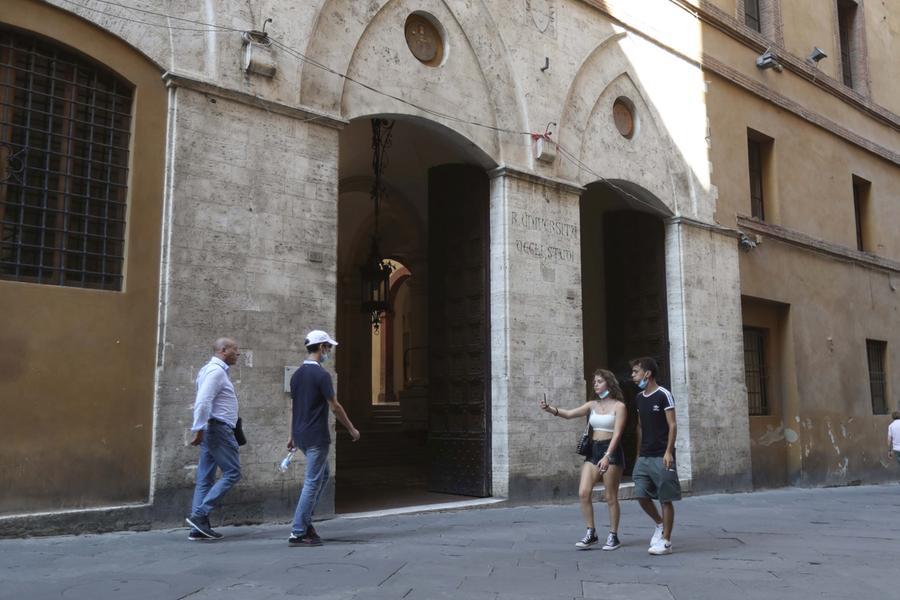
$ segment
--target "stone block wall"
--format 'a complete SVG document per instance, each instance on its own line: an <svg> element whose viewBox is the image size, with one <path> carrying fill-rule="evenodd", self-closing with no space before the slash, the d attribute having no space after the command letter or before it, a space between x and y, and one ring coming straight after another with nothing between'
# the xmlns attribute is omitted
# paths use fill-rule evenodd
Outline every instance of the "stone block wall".
<svg viewBox="0 0 900 600"><path fill-rule="evenodd" d="M720 231L675 219L666 225L666 261L672 391L675 398L678 433L676 446L679 476L692 480L692 491L749 489L752 485L746 391L744 381L740 294L740 274L738 268L738 246L735 238Z"/></svg>
<svg viewBox="0 0 900 600"><path fill-rule="evenodd" d="M219 336L235 337L243 354L230 373L237 391L248 444L241 451L243 479L226 499L223 513L231 520L258 520L287 516L295 503L302 472L302 458L286 476L275 469L284 454L290 428L290 398L283 390L284 366L298 364L304 358L303 335L312 328L335 329L338 130L180 86L170 89L170 144L165 253L163 267L154 467L154 513L164 520L189 508L198 451L189 445L196 372L211 356L211 343Z"/></svg>
<svg viewBox="0 0 900 600"><path fill-rule="evenodd" d="M538 404L545 392L549 403L572 408L585 402L585 386L583 378L579 200L580 188L527 175L507 169L499 169L492 174L490 208L491 232L491 338L494 495L517 501L571 497L577 493L577 457L573 450L584 423L555 418L539 410Z"/></svg>

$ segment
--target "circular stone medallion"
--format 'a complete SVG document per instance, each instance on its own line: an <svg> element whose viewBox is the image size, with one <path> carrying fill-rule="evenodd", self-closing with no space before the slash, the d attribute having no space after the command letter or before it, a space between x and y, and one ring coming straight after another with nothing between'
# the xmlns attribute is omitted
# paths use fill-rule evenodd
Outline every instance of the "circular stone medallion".
<svg viewBox="0 0 900 600"><path fill-rule="evenodd" d="M634 117L633 110L629 102L621 97L615 100L613 107L613 117L615 125L620 134L627 139L631 139L634 134Z"/></svg>
<svg viewBox="0 0 900 600"><path fill-rule="evenodd" d="M443 58L443 41L440 33L435 24L421 14L412 14L407 18L405 26L405 39L412 54L421 62L429 66L438 66Z"/></svg>

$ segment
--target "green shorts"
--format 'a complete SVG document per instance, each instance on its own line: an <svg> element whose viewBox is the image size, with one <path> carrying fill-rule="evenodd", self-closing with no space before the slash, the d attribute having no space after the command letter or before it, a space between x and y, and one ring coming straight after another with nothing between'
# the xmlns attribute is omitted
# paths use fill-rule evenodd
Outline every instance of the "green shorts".
<svg viewBox="0 0 900 600"><path fill-rule="evenodd" d="M634 497L656 499L662 502L669 502L681 500L682 494L677 469L673 464L673 469L666 469L663 462L663 457L638 457L634 467L632 477L634 484Z"/></svg>

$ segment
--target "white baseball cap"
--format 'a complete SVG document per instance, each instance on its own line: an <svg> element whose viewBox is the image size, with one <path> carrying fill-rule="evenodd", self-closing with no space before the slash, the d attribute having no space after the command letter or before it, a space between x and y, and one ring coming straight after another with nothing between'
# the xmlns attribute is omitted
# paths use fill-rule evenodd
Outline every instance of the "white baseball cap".
<svg viewBox="0 0 900 600"><path fill-rule="evenodd" d="M333 346L337 346L338 342L331 338L327 332L320 330L312 330L307 335L305 339L304 345L307 346L323 343L327 343Z"/></svg>

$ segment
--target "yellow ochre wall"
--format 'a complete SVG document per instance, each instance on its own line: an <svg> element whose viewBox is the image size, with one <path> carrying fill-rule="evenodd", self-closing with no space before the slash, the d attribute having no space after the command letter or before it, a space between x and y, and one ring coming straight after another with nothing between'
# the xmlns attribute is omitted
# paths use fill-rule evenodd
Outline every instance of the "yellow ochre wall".
<svg viewBox="0 0 900 600"><path fill-rule="evenodd" d="M775 408L769 417L750 417L754 485L758 487L787 484L839 484L890 478L893 465L887 460L884 439L890 415L873 415L866 354L866 338L887 341L887 411L897 410L900 379L897 357L900 344L900 240L896 234L900 216L900 169L897 165L708 72L707 108L710 122L712 180L718 191L717 221L725 226L742 228L739 218L751 215L747 149L747 128L758 131L774 139L766 182L766 223L803 237L804 244L791 243L778 235L761 234L757 248L740 253L743 324L769 328L768 361L773 379ZM837 115L830 106L837 100L784 72L758 74L759 79L804 105ZM868 215L863 224L868 254L857 254L852 182L853 174L871 182ZM853 130L868 131L886 147L897 150L897 133L847 105L843 122ZM869 64L871 81L883 76ZM791 35L785 15L785 44Z"/></svg>
<svg viewBox="0 0 900 600"><path fill-rule="evenodd" d="M135 86L128 206L124 291L114 292L0 280L0 421L4 428L0 451L0 514L25 513L146 501L149 495L153 412L166 116L166 92L159 69L123 42L84 21L42 3L19 0L3 0L2 20L12 26L51 38L107 66Z"/></svg>

